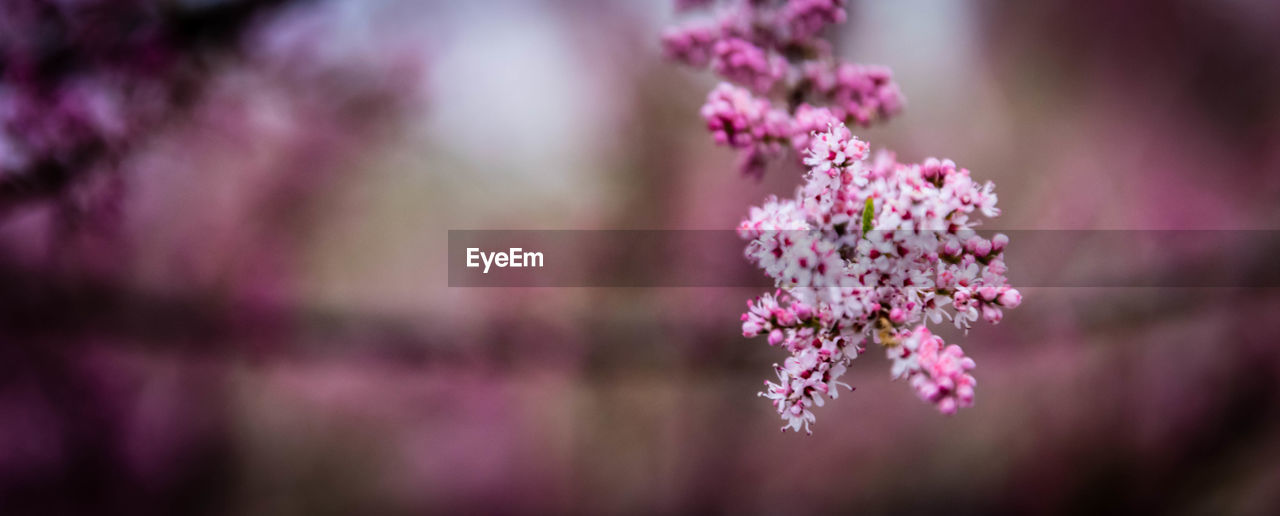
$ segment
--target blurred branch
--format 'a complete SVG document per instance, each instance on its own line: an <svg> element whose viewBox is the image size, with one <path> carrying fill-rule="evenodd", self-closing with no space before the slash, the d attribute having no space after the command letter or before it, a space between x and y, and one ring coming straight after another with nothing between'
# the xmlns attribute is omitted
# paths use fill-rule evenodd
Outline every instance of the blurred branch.
<svg viewBox="0 0 1280 516"><path fill-rule="evenodd" d="M66 190L77 178L85 172L89 164L98 160L104 150L101 145L80 150L65 164L50 160L42 160L21 171L8 173L0 177L0 217L4 216L12 209L27 203L56 197Z"/></svg>
<svg viewBox="0 0 1280 516"><path fill-rule="evenodd" d="M0 2L0 29L10 32L0 37L0 146L3 152L6 135L26 162L0 171L0 217L23 204L59 197L97 165L122 158L130 148L156 131L157 125L196 102L205 77L214 67L214 58L238 53L241 38L264 13L295 3L314 0L229 0L195 3L183 2L156 4L150 2L71 5L63 2ZM104 115L94 102L108 99L110 115ZM161 112L149 113L146 108L154 108L158 95Z"/></svg>

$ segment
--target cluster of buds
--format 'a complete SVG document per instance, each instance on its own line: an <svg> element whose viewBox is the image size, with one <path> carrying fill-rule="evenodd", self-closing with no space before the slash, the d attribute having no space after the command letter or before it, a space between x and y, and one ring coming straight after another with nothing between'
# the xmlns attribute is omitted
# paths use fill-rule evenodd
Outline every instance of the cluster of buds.
<svg viewBox="0 0 1280 516"><path fill-rule="evenodd" d="M696 68L709 67L726 81L711 91L702 113L718 144L732 146L742 153L741 170L746 175L759 175L767 162L793 148L798 156L808 147L808 137L813 131L825 129L831 122L864 126L899 113L905 101L888 68L840 62L833 56L829 44L819 36L827 26L844 22L847 16L843 0L730 0L718 3L712 0L677 2L678 11L720 7L711 19L668 30L663 37L663 47L668 58ZM766 132L768 138L727 136L725 120L762 120L748 128ZM725 103L727 96L740 100Z"/></svg>
<svg viewBox="0 0 1280 516"><path fill-rule="evenodd" d="M943 414L953 414L958 408L972 406L976 381L968 372L975 367L975 362L966 356L958 345L946 345L942 338L932 334L925 326L921 325L893 345L886 346L887 355L893 362L892 372L895 378L907 378L922 400L935 404Z"/></svg>
<svg viewBox="0 0 1280 516"><path fill-rule="evenodd" d="M815 418L811 407L823 405L824 397L835 398L840 377L870 341L882 346L892 361L892 377L907 379L920 397L947 415L973 403L975 381L969 372L975 365L957 345L948 345L925 327L946 320L965 331L978 319L997 324L1005 311L1021 304L1021 293L1007 284L1003 253L1010 240L1001 233L989 239L975 233L981 217L998 217L993 183L976 183L968 171L947 160L930 159L921 164L902 164L886 151L868 162L869 147L838 122L812 135L804 162L810 169L792 199L769 198L763 206L753 208L737 230L748 241L745 256L776 281L777 291L748 302L748 311L742 316L744 336L767 335L768 344L786 349L791 355L777 370L778 382L768 382L761 395L770 398L788 429L808 431Z"/></svg>
<svg viewBox="0 0 1280 516"><path fill-rule="evenodd" d="M903 97L898 85L892 81L892 73L888 68L881 66L867 66L849 63L837 63L829 61L807 63L803 71L805 83L831 104L842 120L865 126L876 120L884 119L902 110Z"/></svg>

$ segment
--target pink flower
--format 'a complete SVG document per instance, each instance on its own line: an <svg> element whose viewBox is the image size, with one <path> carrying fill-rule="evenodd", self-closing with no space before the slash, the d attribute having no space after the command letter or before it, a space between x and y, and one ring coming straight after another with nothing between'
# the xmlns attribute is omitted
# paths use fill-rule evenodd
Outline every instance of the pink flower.
<svg viewBox="0 0 1280 516"><path fill-rule="evenodd" d="M707 65L710 61L713 47L719 36L717 30L713 27L698 25L672 29L665 32L662 37L662 45L665 56L669 59L679 61L691 66L700 67Z"/></svg>
<svg viewBox="0 0 1280 516"><path fill-rule="evenodd" d="M793 149L800 154L809 149L812 135L817 132L824 131L840 120L827 107L815 107L806 103L798 106L792 120L791 131L791 141Z"/></svg>
<svg viewBox="0 0 1280 516"><path fill-rule="evenodd" d="M1003 317L1003 312L999 307L989 304L985 304L982 308L982 313L983 319L993 324L999 323Z"/></svg>
<svg viewBox="0 0 1280 516"><path fill-rule="evenodd" d="M816 36L826 25L843 23L846 18L843 0L790 0L783 9L782 15L791 38L802 41Z"/></svg>
<svg viewBox="0 0 1280 516"><path fill-rule="evenodd" d="M727 38L716 42L713 48L712 69L725 78L748 87L758 93L768 92L777 81L783 77L786 72L786 63L781 57L770 55L764 50L743 39Z"/></svg>
<svg viewBox="0 0 1280 516"><path fill-rule="evenodd" d="M1002 252L1009 242L1009 237L1003 233L999 233L994 236L991 241L992 243L992 251L997 253Z"/></svg>
<svg viewBox="0 0 1280 516"><path fill-rule="evenodd" d="M835 178L847 167L851 166L856 162L865 159L869 149L869 145L855 137L841 124L832 124L827 131L815 134L812 139L804 163L810 167L811 174L822 177ZM859 174L853 181L860 186L865 186L867 179L864 175ZM824 185L829 182L821 181Z"/></svg>
<svg viewBox="0 0 1280 516"><path fill-rule="evenodd" d="M865 126L876 120L896 115L902 108L904 100L898 86L892 80L892 73L886 67L857 65L848 63L821 62L808 65L804 72L805 77L814 85L818 92L829 98L836 107L852 122Z"/></svg>
<svg viewBox="0 0 1280 516"><path fill-rule="evenodd" d="M955 171L955 163L950 160L940 160L930 157L923 162L921 172L924 179L930 181L938 180L950 174Z"/></svg>
<svg viewBox="0 0 1280 516"><path fill-rule="evenodd" d="M757 146L777 147L779 141L785 139L788 132L789 119L785 113L772 109L769 100L755 97L747 90L722 82L708 95L707 100L702 109L702 115L718 144L741 148L751 148Z"/></svg>

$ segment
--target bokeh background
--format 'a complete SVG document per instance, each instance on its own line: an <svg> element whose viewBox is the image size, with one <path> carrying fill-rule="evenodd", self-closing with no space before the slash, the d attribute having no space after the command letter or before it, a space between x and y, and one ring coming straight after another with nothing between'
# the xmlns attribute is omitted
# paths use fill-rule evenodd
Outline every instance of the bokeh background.
<svg viewBox="0 0 1280 516"><path fill-rule="evenodd" d="M858 390L821 409L814 435L781 434L773 408L755 395L782 351L740 336L738 317L755 288L449 288L447 229L729 229L768 193L787 194L799 181L799 171L782 163L757 182L737 176L733 153L713 145L696 111L715 78L662 61L658 34L679 19L666 1L208 1L0 0L0 448L0 513L279 514L471 512L988 513L1146 512L1275 514L1280 508L1280 295L1276 288L1024 288L1025 302L998 326L977 325L961 342L978 363L978 405L948 419L917 400L874 352L854 363L849 378ZM1265 0L1017 1L850 1L850 21L830 32L839 55L891 66L909 101L903 116L858 134L908 160L947 156L997 185L1004 214L991 229L1279 229L1280 216L1280 4ZM1177 268L1181 255L1171 248L1160 265ZM1082 265L1106 269L1106 255ZM1217 249L1228 265L1235 249Z"/></svg>

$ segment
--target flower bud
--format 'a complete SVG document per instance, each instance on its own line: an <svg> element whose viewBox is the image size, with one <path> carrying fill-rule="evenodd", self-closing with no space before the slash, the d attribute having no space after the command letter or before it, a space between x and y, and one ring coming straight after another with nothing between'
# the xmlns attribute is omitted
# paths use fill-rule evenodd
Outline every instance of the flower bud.
<svg viewBox="0 0 1280 516"><path fill-rule="evenodd" d="M1003 316L1002 310L1000 308L993 305L983 305L982 311L982 315L985 320L993 324L1000 322Z"/></svg>
<svg viewBox="0 0 1280 516"><path fill-rule="evenodd" d="M795 307L795 314L798 319L808 319L812 317L813 313L812 309L808 305L802 304L797 304Z"/></svg>
<svg viewBox="0 0 1280 516"><path fill-rule="evenodd" d="M1011 288L1001 294L999 298L999 304L1007 308L1015 308L1021 304L1022 297L1019 291Z"/></svg>
<svg viewBox="0 0 1280 516"><path fill-rule="evenodd" d="M943 246L943 253L948 256L953 257L957 256L963 251L958 241L954 239L949 239Z"/></svg>
<svg viewBox="0 0 1280 516"><path fill-rule="evenodd" d="M790 311L780 308L775 308L773 311L773 315L777 321L778 325L786 327L794 326L796 322L796 316Z"/></svg>
<svg viewBox="0 0 1280 516"><path fill-rule="evenodd" d="M931 158L926 159L921 166L921 173L924 179L929 180L933 180L941 175L941 163L938 159L930 157Z"/></svg>
<svg viewBox="0 0 1280 516"><path fill-rule="evenodd" d="M995 300L998 294L996 287L988 285L982 287L978 290L978 294L984 301L991 302Z"/></svg>
<svg viewBox="0 0 1280 516"><path fill-rule="evenodd" d="M977 257L985 257L992 251L992 242L975 235L966 243L966 248Z"/></svg>
<svg viewBox="0 0 1280 516"><path fill-rule="evenodd" d="M1000 253L1005 249L1009 242L1009 237L1002 233L997 233L992 239L992 251L996 253Z"/></svg>
<svg viewBox="0 0 1280 516"><path fill-rule="evenodd" d="M944 398L937 403L938 410L945 415L952 415L956 413L957 409L957 405L954 399L950 398Z"/></svg>
<svg viewBox="0 0 1280 516"><path fill-rule="evenodd" d="M937 274L936 286L941 289L950 289L956 285L956 278L953 272L949 270L944 270Z"/></svg>

